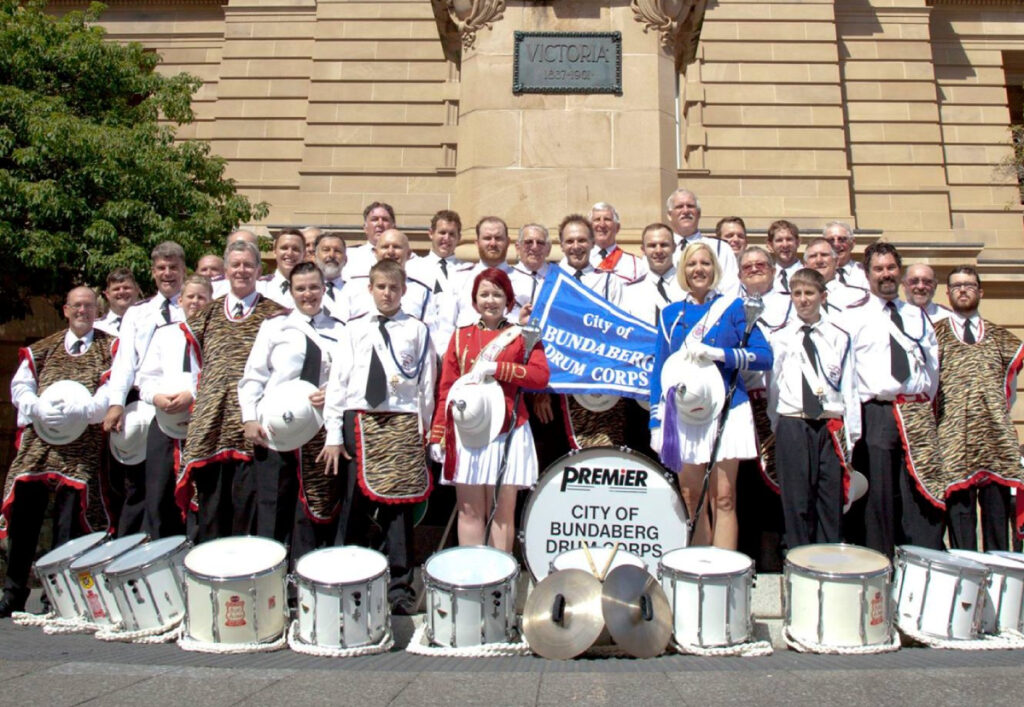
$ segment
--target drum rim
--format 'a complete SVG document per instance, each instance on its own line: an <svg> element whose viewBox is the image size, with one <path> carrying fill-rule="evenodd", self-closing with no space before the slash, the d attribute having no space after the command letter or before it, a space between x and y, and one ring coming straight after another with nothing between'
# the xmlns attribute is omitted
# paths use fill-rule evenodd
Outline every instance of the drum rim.
<svg viewBox="0 0 1024 707"><path fill-rule="evenodd" d="M373 581L386 574L391 570L386 556L375 550L361 546L348 544L350 545L343 545L319 548L308 552L296 560L292 574L297 582L301 579L318 586L349 586L358 582ZM351 582L322 582L302 573L299 567L303 560L314 555L333 553L344 550L354 550L361 554L369 554L384 560L384 569L377 574Z"/></svg>
<svg viewBox="0 0 1024 707"><path fill-rule="evenodd" d="M192 542L185 538L180 544L172 549L154 557L142 564L113 570L108 569L105 574L110 577L121 577L125 575L149 569L160 561L170 558L182 550L190 550L192 547ZM119 556L115 561L122 559Z"/></svg>
<svg viewBox="0 0 1024 707"><path fill-rule="evenodd" d="M1024 563L1017 562L1009 558L978 551L974 551L963 549L951 549L949 552L955 556L971 560L988 568L991 573L1012 576L1018 579L1024 580ZM982 557L992 558L995 560L1003 560L1013 564L1002 564L997 561L993 561L990 565L986 559L975 559L970 556L963 555L964 552L972 553Z"/></svg>
<svg viewBox="0 0 1024 707"><path fill-rule="evenodd" d="M190 569L183 563L183 569L186 577L213 582L230 582L251 579L256 579L274 574L287 566L288 559L287 555L281 561L269 568L255 573L243 574L228 576L221 576L209 575Z"/></svg>
<svg viewBox="0 0 1024 707"><path fill-rule="evenodd" d="M506 583L511 579L517 579L521 572L519 563L512 554L487 545L472 545L448 548L439 552L435 553L424 562L421 568L422 572L422 580L425 588L433 587L457 590L477 590ZM435 558L450 552L467 549L481 549L502 554L512 560L514 570L509 574L499 579L481 583L454 585L436 578L428 572L427 565Z"/></svg>
<svg viewBox="0 0 1024 707"><path fill-rule="evenodd" d="M931 560L913 550L908 551L905 546L897 546L895 558L909 564L913 564L927 568L934 567L949 570L962 571L966 570L973 573L990 574L990 567L961 556L959 560L967 564L960 564L956 562L947 562L942 559ZM947 555L950 553L941 553Z"/></svg>
<svg viewBox="0 0 1024 707"><path fill-rule="evenodd" d="M694 572L665 565L665 558L678 551L700 548L702 546L687 546L685 547L675 548L663 554L658 563L658 571L673 576L698 577L738 577L746 575L756 576L756 569L754 559L738 551L719 548L714 549L741 556L748 560L749 564L746 568L733 571Z"/></svg>
<svg viewBox="0 0 1024 707"><path fill-rule="evenodd" d="M892 561L884 555L873 549L851 543L815 543L808 545L800 546L794 550L802 548L817 546L826 546L841 550L852 549L867 551L875 554L882 558L886 563L884 567L874 570L859 572L846 572L818 571L798 564L787 554L784 563L784 572L788 574L791 568L797 570L797 574L834 579L871 579L886 575L891 576L895 566Z"/></svg>
<svg viewBox="0 0 1024 707"><path fill-rule="evenodd" d="M608 453L629 454L648 464L661 474L669 485L678 489L674 482L677 475L657 461L650 458L631 448L604 445L571 450L553 461L544 469L540 471L537 481L530 490L529 495L517 519L517 528L516 535L522 547L523 563L533 579L539 581L539 576L532 566L526 547L526 540L527 520L534 505L537 497L537 490L548 475L548 470L570 458L584 454ZM682 511L684 529L686 529L686 542L690 542L689 524L689 512L680 493L679 498L679 504Z"/></svg>
<svg viewBox="0 0 1024 707"><path fill-rule="evenodd" d="M148 542L148 534L142 540L126 548L122 551L112 556L91 563L87 565L84 564L78 567L75 566L80 560L84 559L87 553L81 556L68 567L73 572L91 571L97 567L105 567L112 563L124 555L135 550L144 545ZM111 539L107 544L114 543L133 536L126 536L122 538ZM98 546L89 551L90 553L105 546Z"/></svg>
<svg viewBox="0 0 1024 707"><path fill-rule="evenodd" d="M364 578L356 580L343 582L323 582L309 577L300 573L297 568L293 573L294 580L297 585L313 587L342 588L354 586L361 584L371 583L379 579L388 575L390 568L386 566L380 573Z"/></svg>
<svg viewBox="0 0 1024 707"><path fill-rule="evenodd" d="M48 572L57 567L68 568L76 560L107 541L110 537L108 533L102 533L95 544L85 547L81 552L69 557L59 560L42 563L46 556L45 554L32 565L38 576L39 572ZM59 547L51 550L47 555L59 549ZM91 534L87 534L79 537L84 538Z"/></svg>

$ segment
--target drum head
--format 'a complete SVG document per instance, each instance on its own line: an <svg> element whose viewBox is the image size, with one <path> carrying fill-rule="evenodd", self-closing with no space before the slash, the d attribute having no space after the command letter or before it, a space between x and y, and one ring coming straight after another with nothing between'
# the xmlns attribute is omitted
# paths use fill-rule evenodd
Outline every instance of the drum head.
<svg viewBox="0 0 1024 707"><path fill-rule="evenodd" d="M816 544L799 547L789 551L786 558L786 564L807 570L816 575L857 577L876 574L888 570L890 566L889 560L879 552L863 547L845 544Z"/></svg>
<svg viewBox="0 0 1024 707"><path fill-rule="evenodd" d="M1024 574L1024 565L1012 559L992 554L974 551L957 549L952 549L948 552L954 556L970 560L986 566L995 570L1002 574L1010 574L1019 575Z"/></svg>
<svg viewBox="0 0 1024 707"><path fill-rule="evenodd" d="M77 571L107 562L135 548L148 540L148 535L139 533L112 540L97 547L84 554L73 562L69 568L73 571Z"/></svg>
<svg viewBox="0 0 1024 707"><path fill-rule="evenodd" d="M568 550L558 555L552 562L553 569L558 571L569 569L578 569L593 574L583 547L572 550ZM617 567L625 565L635 566L647 570L646 566L640 558L620 548L615 554L611 564L608 568L608 572ZM614 548L598 547L589 549L591 557L598 573L602 572L606 566Z"/></svg>
<svg viewBox="0 0 1024 707"><path fill-rule="evenodd" d="M948 568L956 570L970 570L976 572L988 572L987 566L966 557L954 555L947 552L911 545L903 545L896 548L897 558L901 556L908 560L931 566Z"/></svg>
<svg viewBox="0 0 1024 707"><path fill-rule="evenodd" d="M648 568L655 568L663 553L688 545L687 515L674 477L657 463L642 455L612 447L596 447L565 455L548 467L531 493L520 524L524 558L534 578L539 581L547 576L552 561L563 552L578 548L586 541L591 548L614 546L618 541L620 549L639 557Z"/></svg>
<svg viewBox="0 0 1024 707"><path fill-rule="evenodd" d="M106 532L94 532L71 540L55 548L41 557L35 564L37 573L41 573L49 568L81 555L104 542L108 536Z"/></svg>
<svg viewBox="0 0 1024 707"><path fill-rule="evenodd" d="M285 546L273 540L252 536L239 536L218 539L204 543L192 549L185 557L184 564L187 570L196 575L213 578L233 578L257 575L269 571L284 561L287 555L287 550Z"/></svg>
<svg viewBox="0 0 1024 707"><path fill-rule="evenodd" d="M308 553L298 560L295 569L296 574L315 583L328 585L341 584L349 584L374 578L384 573L388 567L387 558L382 554L371 549L355 546L346 546L321 549Z"/></svg>
<svg viewBox="0 0 1024 707"><path fill-rule="evenodd" d="M730 576L744 573L753 570L753 560L743 553L714 547L688 547L670 551L661 560L661 565L672 570L687 574L698 576Z"/></svg>
<svg viewBox="0 0 1024 707"><path fill-rule="evenodd" d="M466 588L491 585L510 578L516 573L518 566L514 558L505 552L490 547L474 546L451 548L437 553L428 559L424 566L424 574L439 583L450 586Z"/></svg>
<svg viewBox="0 0 1024 707"><path fill-rule="evenodd" d="M188 544L184 535L178 535L164 538L146 543L131 550L113 561L105 570L105 574L113 575L134 570L145 566L162 557L170 555Z"/></svg>

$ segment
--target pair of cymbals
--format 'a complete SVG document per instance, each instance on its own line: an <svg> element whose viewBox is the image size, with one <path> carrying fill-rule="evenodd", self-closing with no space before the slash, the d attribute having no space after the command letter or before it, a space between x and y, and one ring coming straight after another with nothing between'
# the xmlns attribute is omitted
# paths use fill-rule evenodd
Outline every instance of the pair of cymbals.
<svg viewBox="0 0 1024 707"><path fill-rule="evenodd" d="M672 632L671 610L664 591L645 569L624 564L608 573L603 584L592 575L582 570L570 569L551 573L535 587L525 603L523 618L523 631L532 649L543 657L562 660L574 658L589 649L599 637L606 625L615 643L626 652L638 658L655 657L665 650Z"/></svg>

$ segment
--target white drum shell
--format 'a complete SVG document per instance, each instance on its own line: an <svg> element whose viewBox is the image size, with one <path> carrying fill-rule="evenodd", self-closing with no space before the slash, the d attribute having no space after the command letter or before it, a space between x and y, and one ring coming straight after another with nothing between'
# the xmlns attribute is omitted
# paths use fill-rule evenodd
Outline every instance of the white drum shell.
<svg viewBox="0 0 1024 707"><path fill-rule="evenodd" d="M438 645L461 648L491 643L509 643L515 638L516 620L516 586L519 574L519 567L511 555L489 547L455 547L441 552L428 559L423 568L423 579L427 594L427 637Z"/></svg>
<svg viewBox="0 0 1024 707"><path fill-rule="evenodd" d="M997 634L1007 630L1020 631L1024 604L1024 565L1013 560L998 555L962 550L952 550L951 554L972 560L988 567L990 571L990 580L986 590L986 600L983 607L981 629L986 634Z"/></svg>
<svg viewBox="0 0 1024 707"><path fill-rule="evenodd" d="M390 614L388 598L389 573L386 556L374 551L358 547L337 547L318 550L301 557L296 566L295 578L298 600L297 618L299 639L307 644L333 648L348 649L380 643L387 631ZM360 570L368 570L362 579L323 581L303 574L311 560L337 563L338 567L357 565Z"/></svg>
<svg viewBox="0 0 1024 707"><path fill-rule="evenodd" d="M69 569L76 560L104 542L108 536L103 532L95 532L72 540L45 554L35 564L35 573L41 582L52 607L59 618L72 619L87 615L86 609L75 578Z"/></svg>
<svg viewBox="0 0 1024 707"><path fill-rule="evenodd" d="M102 625L115 625L121 621L121 615L109 582L105 575L105 569L120 557L143 544L148 537L143 534L137 534L112 540L91 550L81 556L71 565L70 570L76 585L86 618L94 623Z"/></svg>
<svg viewBox="0 0 1024 707"><path fill-rule="evenodd" d="M751 598L754 570L753 561L741 553L709 547L693 547L670 551L661 559L658 569L659 578L672 608L674 637L677 643L708 648L736 645L747 642L752 635Z"/></svg>
<svg viewBox="0 0 1024 707"><path fill-rule="evenodd" d="M805 644L841 648L882 645L890 643L892 630L891 579L891 567L884 556L866 549L838 544L834 546L837 553L861 552L876 554L880 569L865 568L860 571L851 567L849 571L824 571L799 564L799 554L794 551L787 558L784 569L785 597L784 623L793 638Z"/></svg>
<svg viewBox="0 0 1024 707"><path fill-rule="evenodd" d="M283 634L287 615L286 582L287 549L279 543L263 538L240 536L211 541L195 547L186 555L184 563L187 635L195 641L224 644L259 643L273 642ZM207 557L220 551L267 558L266 568L243 575L229 576L214 576L190 567L190 559L195 559L200 550ZM214 548L210 548L216 543L222 544Z"/></svg>
<svg viewBox="0 0 1024 707"><path fill-rule="evenodd" d="M105 574L126 631L137 631L154 629L171 624L185 615L185 600L183 586L183 566L184 558L191 548L190 543L182 537L180 543L141 564L118 570L112 565Z"/></svg>
<svg viewBox="0 0 1024 707"><path fill-rule="evenodd" d="M984 609L985 589L989 575L988 569L982 565L944 553L901 546L897 548L893 595L896 603L896 622L901 629L947 640L972 640L978 637Z"/></svg>

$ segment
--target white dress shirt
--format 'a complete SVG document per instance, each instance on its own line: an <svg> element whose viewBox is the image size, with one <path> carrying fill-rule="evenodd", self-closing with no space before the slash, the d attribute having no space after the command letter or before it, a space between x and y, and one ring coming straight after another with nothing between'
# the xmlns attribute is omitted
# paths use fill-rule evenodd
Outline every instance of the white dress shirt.
<svg viewBox="0 0 1024 707"><path fill-rule="evenodd" d="M928 303L924 310L933 325L951 316L953 313L950 309L936 303L933 301ZM974 323L972 322L972 327Z"/></svg>
<svg viewBox="0 0 1024 707"><path fill-rule="evenodd" d="M22 427L31 424L33 420L25 412L26 403L37 399L38 389L38 382L30 361L27 358L21 361L12 378L11 385L11 401L17 410L17 426ZM88 419L91 424L102 422L110 403L110 385L109 380L98 387L92 398L92 413ZM65 351L72 356L80 356L86 353L94 342L94 331L91 330L81 337L76 336L70 329L65 332L64 341ZM80 340L84 343L78 354L71 354L74 343Z"/></svg>
<svg viewBox="0 0 1024 707"><path fill-rule="evenodd" d="M370 268L378 261L373 246L367 242L357 246L349 247L346 252L347 258L346 263L342 271L342 275L346 281L350 281L357 277L368 277Z"/></svg>
<svg viewBox="0 0 1024 707"><path fill-rule="evenodd" d="M187 389L196 397L201 364L189 346L181 322L159 327L154 333L149 348L137 374L136 380L140 398L145 402L153 404L156 395L172 395ZM185 364L185 356L189 357L188 367Z"/></svg>
<svg viewBox="0 0 1024 707"><path fill-rule="evenodd" d="M125 313L121 323L118 348L111 368L109 400L110 404L123 406L129 392L135 384L135 376L148 350L153 335L157 328L167 323L161 310L166 299L159 294L129 308ZM179 294L171 298L168 310L171 322L182 322L186 318L179 304Z"/></svg>
<svg viewBox="0 0 1024 707"><path fill-rule="evenodd" d="M773 288L780 292L790 292L790 288L789 281L794 274L805 267L804 263L798 258L791 265L784 267L780 264L776 264L775 269L775 276ZM785 282L782 274L785 273Z"/></svg>
<svg viewBox="0 0 1024 707"><path fill-rule="evenodd" d="M724 295L734 297L739 296L739 288L740 288L738 263L730 245L721 239L705 236L699 232L687 238L673 233L677 248L673 256L673 264L678 266L682 253L689 244L701 242L706 242L715 254L722 271L722 278L715 289Z"/></svg>
<svg viewBox="0 0 1024 707"><path fill-rule="evenodd" d="M628 284L622 288L621 307L636 318L656 327L659 312L670 303L683 300L687 294L679 284L677 278L677 268L673 265L664 274L659 275L649 270L638 280ZM663 296L657 285L660 279L663 283L663 288L667 297Z"/></svg>
<svg viewBox="0 0 1024 707"><path fill-rule="evenodd" d="M851 286L869 289L869 283L863 265L855 261L851 260L845 266L837 267L836 278L845 284Z"/></svg>
<svg viewBox="0 0 1024 707"><path fill-rule="evenodd" d="M288 280L279 270L275 270L274 274L267 278L260 278L261 285L260 292L266 297L289 309L294 309L295 305L294 300L290 292L290 284Z"/></svg>
<svg viewBox="0 0 1024 707"><path fill-rule="evenodd" d="M451 255L444 259L432 252L424 256L407 262L405 268L407 275L430 287L435 294L452 291L451 281L457 269L465 263ZM442 270L440 263L443 259L446 270Z"/></svg>
<svg viewBox="0 0 1024 707"><path fill-rule="evenodd" d="M621 278L615 276L609 271L598 270L588 263L581 273L580 282L585 286L616 306L620 306L622 299L623 282ZM575 278L576 269L570 265L565 257L558 264L567 273Z"/></svg>
<svg viewBox="0 0 1024 707"><path fill-rule="evenodd" d="M119 334L120 325L123 318L121 315L117 315L113 310L109 310L105 316L99 319L94 322L94 328L116 338Z"/></svg>
<svg viewBox="0 0 1024 707"><path fill-rule="evenodd" d="M224 303L225 313L226 317L230 320L236 321L244 319L250 315L257 302L260 295L259 291L255 291L242 298L237 298L234 294L230 292L226 295ZM238 303L242 303L242 314L238 318L234 314Z"/></svg>
<svg viewBox="0 0 1024 707"><path fill-rule="evenodd" d="M509 275L512 284L516 302L516 308L520 308L526 304L534 302L542 287L550 266L546 261L537 271L531 270L521 262L511 268Z"/></svg>
<svg viewBox="0 0 1024 707"><path fill-rule="evenodd" d="M391 342L385 342L379 330L381 315L376 311L349 321L340 334L327 386L325 409L326 443L330 445L342 444L343 438L343 415L346 410L370 410L419 414L422 428L427 429L433 414L437 359L427 327L420 321L400 311L384 324ZM381 363L388 382L387 399L377 408L371 408L366 399L367 381L374 350Z"/></svg>
<svg viewBox="0 0 1024 707"><path fill-rule="evenodd" d="M625 251L615 244L605 249L605 255L601 255L601 248L595 244L590 253L590 265L599 270L609 257L617 260L612 267L605 267L627 283L635 282L642 278L649 270L645 259Z"/></svg>
<svg viewBox="0 0 1024 707"><path fill-rule="evenodd" d="M857 286L845 285L836 278L834 278L826 283L827 301L830 305L841 310L845 310L851 307L860 306L867 302L871 292L868 289Z"/></svg>

